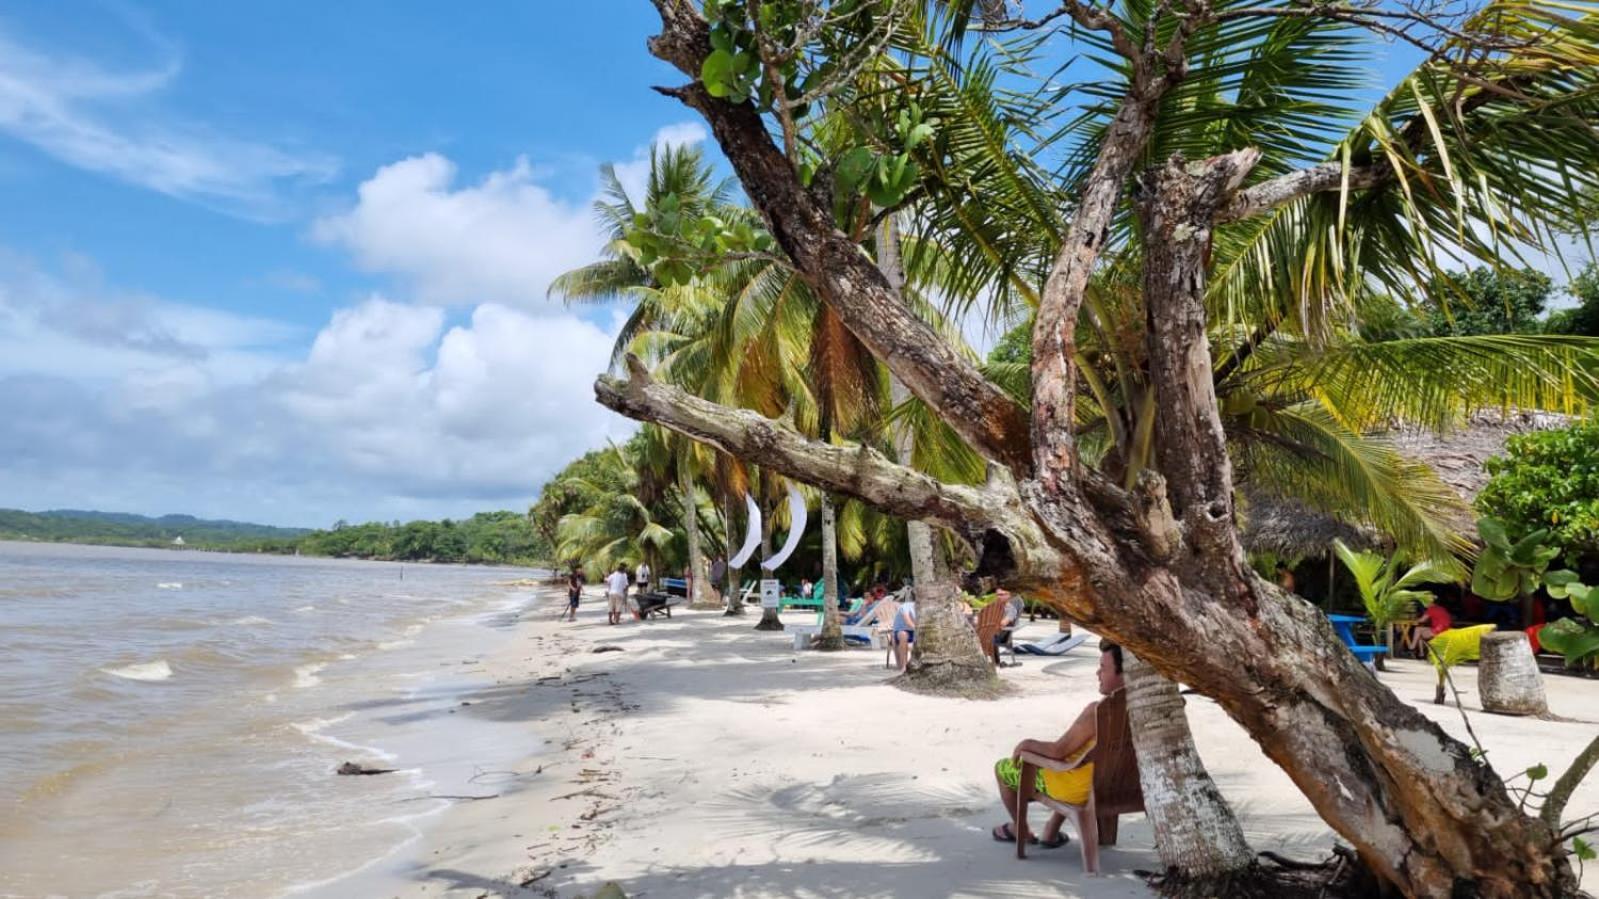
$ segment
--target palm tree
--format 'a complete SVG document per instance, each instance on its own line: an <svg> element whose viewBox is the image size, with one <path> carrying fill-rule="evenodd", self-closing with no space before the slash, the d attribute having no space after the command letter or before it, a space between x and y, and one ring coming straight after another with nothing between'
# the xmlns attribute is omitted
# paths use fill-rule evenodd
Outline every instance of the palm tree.
<svg viewBox="0 0 1599 899"><path fill-rule="evenodd" d="M669 518L663 509L659 473L650 471L646 442L636 439L623 446L612 445L602 456L603 469L572 484L592 499L583 510L562 516L557 527L557 551L561 558L578 559L591 571L607 571L622 563L649 562L654 569L663 571L675 538L671 530L660 522Z"/></svg>

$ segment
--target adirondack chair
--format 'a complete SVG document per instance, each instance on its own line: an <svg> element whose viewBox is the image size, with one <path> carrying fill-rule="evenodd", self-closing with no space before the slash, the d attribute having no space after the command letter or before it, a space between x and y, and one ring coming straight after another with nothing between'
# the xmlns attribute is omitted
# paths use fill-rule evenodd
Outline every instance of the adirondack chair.
<svg viewBox="0 0 1599 899"><path fill-rule="evenodd" d="M1117 844L1119 815L1144 812L1144 803L1125 701L1125 689L1101 699L1096 711L1096 745L1080 759L1065 762L1029 753L1021 753L1022 765L1016 811L1017 858L1024 858L1029 836L1027 808L1034 800L1076 823L1085 872L1098 873L1098 846ZM1092 790L1084 806L1072 806L1036 792L1035 785L1038 769L1069 770L1089 762L1094 764Z"/></svg>
<svg viewBox="0 0 1599 899"><path fill-rule="evenodd" d="M979 611L975 624L978 642L996 667L1000 665L998 649L993 640L999 634L1007 603L993 601Z"/></svg>

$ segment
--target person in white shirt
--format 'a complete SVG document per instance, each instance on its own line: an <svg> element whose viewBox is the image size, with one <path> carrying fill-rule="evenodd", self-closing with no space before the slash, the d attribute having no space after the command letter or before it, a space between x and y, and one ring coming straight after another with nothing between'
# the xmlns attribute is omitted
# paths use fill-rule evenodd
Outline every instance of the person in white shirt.
<svg viewBox="0 0 1599 899"><path fill-rule="evenodd" d="M635 572L635 580L637 587L637 592L640 597L649 592L652 572L650 568L646 562L641 561Z"/></svg>
<svg viewBox="0 0 1599 899"><path fill-rule="evenodd" d="M625 563L620 563L614 572L606 578L606 584L608 608L608 624L614 625L620 623L622 614L626 607L626 596L629 580Z"/></svg>

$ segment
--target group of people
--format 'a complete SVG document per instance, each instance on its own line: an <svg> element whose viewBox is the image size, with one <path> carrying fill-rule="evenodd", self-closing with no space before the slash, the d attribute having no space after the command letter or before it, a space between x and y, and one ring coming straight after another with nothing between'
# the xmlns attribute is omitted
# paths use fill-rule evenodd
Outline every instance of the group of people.
<svg viewBox="0 0 1599 899"><path fill-rule="evenodd" d="M630 606L628 602L629 586L636 587L638 597L649 592L653 572L647 562L642 561L630 575L626 562L618 563L616 569L605 577L604 582L607 599L608 624L615 625L621 622L624 614L630 612L636 620L640 617L639 607L636 602ZM581 564L575 564L567 575L568 603L566 617L567 621L574 621L581 601L583 590L587 583L586 576Z"/></svg>

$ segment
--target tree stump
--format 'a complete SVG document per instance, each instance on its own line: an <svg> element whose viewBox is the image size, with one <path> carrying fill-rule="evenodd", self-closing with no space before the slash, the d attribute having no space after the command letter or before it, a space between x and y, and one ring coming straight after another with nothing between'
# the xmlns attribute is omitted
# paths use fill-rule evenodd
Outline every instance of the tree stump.
<svg viewBox="0 0 1599 899"><path fill-rule="evenodd" d="M1482 638L1479 672L1479 690L1484 711L1513 715L1542 715L1548 712L1543 682L1525 632L1517 631L1485 633Z"/></svg>

